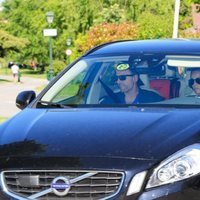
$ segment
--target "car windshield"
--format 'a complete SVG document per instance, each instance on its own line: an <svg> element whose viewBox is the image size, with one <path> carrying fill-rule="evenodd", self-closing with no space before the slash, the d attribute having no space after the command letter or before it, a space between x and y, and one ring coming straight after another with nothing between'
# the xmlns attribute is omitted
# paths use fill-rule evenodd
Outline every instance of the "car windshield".
<svg viewBox="0 0 200 200"><path fill-rule="evenodd" d="M42 97L40 100L40 104L44 106L52 105L77 106L128 106L132 105L139 106L177 106L200 107L200 85L199 81L200 77L200 56L190 55L152 54L139 54L108 56L90 56L84 57L68 69L65 69L65 73L56 81Z"/></svg>

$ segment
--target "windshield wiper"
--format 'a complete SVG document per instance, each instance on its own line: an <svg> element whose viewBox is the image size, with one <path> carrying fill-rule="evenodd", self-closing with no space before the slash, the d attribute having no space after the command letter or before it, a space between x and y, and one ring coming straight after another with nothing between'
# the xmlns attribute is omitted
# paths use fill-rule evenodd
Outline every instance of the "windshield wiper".
<svg viewBox="0 0 200 200"><path fill-rule="evenodd" d="M58 103L51 102L45 101L39 101L38 100L37 105L39 105L39 107L44 107L59 108L70 108L74 106L69 105L65 105Z"/></svg>

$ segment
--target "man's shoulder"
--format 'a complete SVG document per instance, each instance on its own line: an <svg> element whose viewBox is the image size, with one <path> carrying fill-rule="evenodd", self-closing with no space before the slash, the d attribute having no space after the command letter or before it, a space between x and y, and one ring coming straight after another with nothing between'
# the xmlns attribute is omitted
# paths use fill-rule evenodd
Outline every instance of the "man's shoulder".
<svg viewBox="0 0 200 200"><path fill-rule="evenodd" d="M140 89L140 92L145 95L160 95L156 92L151 90L144 89Z"/></svg>
<svg viewBox="0 0 200 200"><path fill-rule="evenodd" d="M151 102L161 101L165 99L157 93L155 92L154 91L141 89L140 91L140 95L141 101L148 102L148 101Z"/></svg>

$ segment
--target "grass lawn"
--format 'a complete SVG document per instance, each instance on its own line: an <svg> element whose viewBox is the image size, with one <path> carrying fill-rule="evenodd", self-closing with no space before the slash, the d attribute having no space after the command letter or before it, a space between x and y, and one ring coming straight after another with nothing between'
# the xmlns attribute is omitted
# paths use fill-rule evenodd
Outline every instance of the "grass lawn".
<svg viewBox="0 0 200 200"><path fill-rule="evenodd" d="M22 75L23 76L37 78L46 79L47 76L46 73L40 73L40 71L36 71L29 69L22 69L20 70Z"/></svg>
<svg viewBox="0 0 200 200"><path fill-rule="evenodd" d="M1 79L0 77L0 83L8 83L12 81Z"/></svg>
<svg viewBox="0 0 200 200"><path fill-rule="evenodd" d="M35 71L31 69L20 69L20 71L22 75L22 77L24 76L28 77L39 78L46 79L47 75L45 71L45 73L40 73L40 72L39 70ZM6 68L0 68L0 76L1 74L4 75L10 75L12 74L10 69Z"/></svg>

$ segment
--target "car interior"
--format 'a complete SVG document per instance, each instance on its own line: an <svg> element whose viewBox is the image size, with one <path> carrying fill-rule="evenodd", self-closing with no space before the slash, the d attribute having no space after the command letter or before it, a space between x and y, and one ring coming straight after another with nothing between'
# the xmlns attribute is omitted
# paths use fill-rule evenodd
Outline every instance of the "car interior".
<svg viewBox="0 0 200 200"><path fill-rule="evenodd" d="M140 86L142 89L149 90L159 94L164 98L164 102L168 103L169 102L178 102L177 97L180 101L180 99L192 94L192 89L188 85L188 81L190 77L191 69L185 66L180 73L179 67L175 66L168 66L166 59L161 59L152 58L156 61L141 60L140 58L140 62L134 63L139 73L140 80L142 81L143 85ZM110 90L116 93L120 91L116 83L112 79L115 75L115 70L113 66L117 64L112 63L106 67L104 67L102 71L100 69L93 82L89 95L87 99L87 103L96 104L101 103L103 98L108 95L109 91ZM192 99L190 99L190 102L193 103Z"/></svg>

